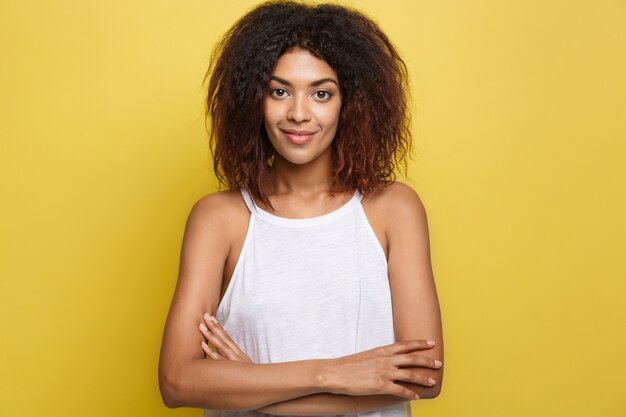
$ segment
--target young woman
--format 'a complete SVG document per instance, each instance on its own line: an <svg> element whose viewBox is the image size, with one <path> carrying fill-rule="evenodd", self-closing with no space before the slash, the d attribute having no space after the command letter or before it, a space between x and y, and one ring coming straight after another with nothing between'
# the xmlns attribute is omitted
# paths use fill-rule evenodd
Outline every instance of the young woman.
<svg viewBox="0 0 626 417"><path fill-rule="evenodd" d="M230 189L201 198L192 208L185 231L178 282L164 332L159 372L162 397L168 407L191 406L224 411L227 416L357 414L386 417L403 416L408 400L434 398L441 392L443 347L440 313L430 261L427 221L423 205L414 190L394 180L395 171L409 147L410 138L406 99L406 68L392 45L376 24L358 12L335 5L312 6L289 2L270 2L255 8L234 25L217 47L209 73L208 106L216 174Z"/></svg>

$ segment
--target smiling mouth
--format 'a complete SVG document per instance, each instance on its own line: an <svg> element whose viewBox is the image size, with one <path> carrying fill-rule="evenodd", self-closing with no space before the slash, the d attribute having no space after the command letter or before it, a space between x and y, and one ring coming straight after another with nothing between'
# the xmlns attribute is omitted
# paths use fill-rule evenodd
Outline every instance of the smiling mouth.
<svg viewBox="0 0 626 417"><path fill-rule="evenodd" d="M290 141L295 144L299 145L307 143L311 141L316 132L308 131L304 130L288 129L280 129Z"/></svg>

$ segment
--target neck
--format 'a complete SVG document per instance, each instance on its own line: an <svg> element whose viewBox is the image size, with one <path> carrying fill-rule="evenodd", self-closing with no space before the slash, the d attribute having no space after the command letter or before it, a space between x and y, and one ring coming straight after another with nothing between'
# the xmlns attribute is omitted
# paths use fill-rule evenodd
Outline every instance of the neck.
<svg viewBox="0 0 626 417"><path fill-rule="evenodd" d="M276 154L272 168L272 181L273 185L271 194L297 194L301 196L311 196L332 191L333 187L331 175L331 161L330 152L326 157L320 157L306 164L294 164L288 161Z"/></svg>

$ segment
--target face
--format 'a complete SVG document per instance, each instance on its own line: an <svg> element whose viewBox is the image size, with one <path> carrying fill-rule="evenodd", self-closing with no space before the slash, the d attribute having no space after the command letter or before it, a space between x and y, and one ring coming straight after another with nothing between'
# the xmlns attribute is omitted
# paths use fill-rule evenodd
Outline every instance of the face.
<svg viewBox="0 0 626 417"><path fill-rule="evenodd" d="M287 52L280 57L274 70L271 74L268 88L263 97L264 125L270 141L275 151L275 163L278 161L301 165L323 158L330 160L330 146L337 130L341 105L341 100L337 74L327 63L303 49L294 49Z"/></svg>

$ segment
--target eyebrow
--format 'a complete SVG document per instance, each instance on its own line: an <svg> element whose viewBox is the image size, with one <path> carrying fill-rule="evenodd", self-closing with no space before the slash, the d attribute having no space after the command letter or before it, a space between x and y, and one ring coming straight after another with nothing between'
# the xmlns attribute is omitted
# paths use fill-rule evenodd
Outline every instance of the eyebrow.
<svg viewBox="0 0 626 417"><path fill-rule="evenodd" d="M333 83L338 86L338 83L332 78L322 78L324 79L317 80L310 83L309 86L316 87L325 83L329 82ZM275 76L270 76L270 80L274 80L288 86L292 86L292 84L288 81L282 78Z"/></svg>

